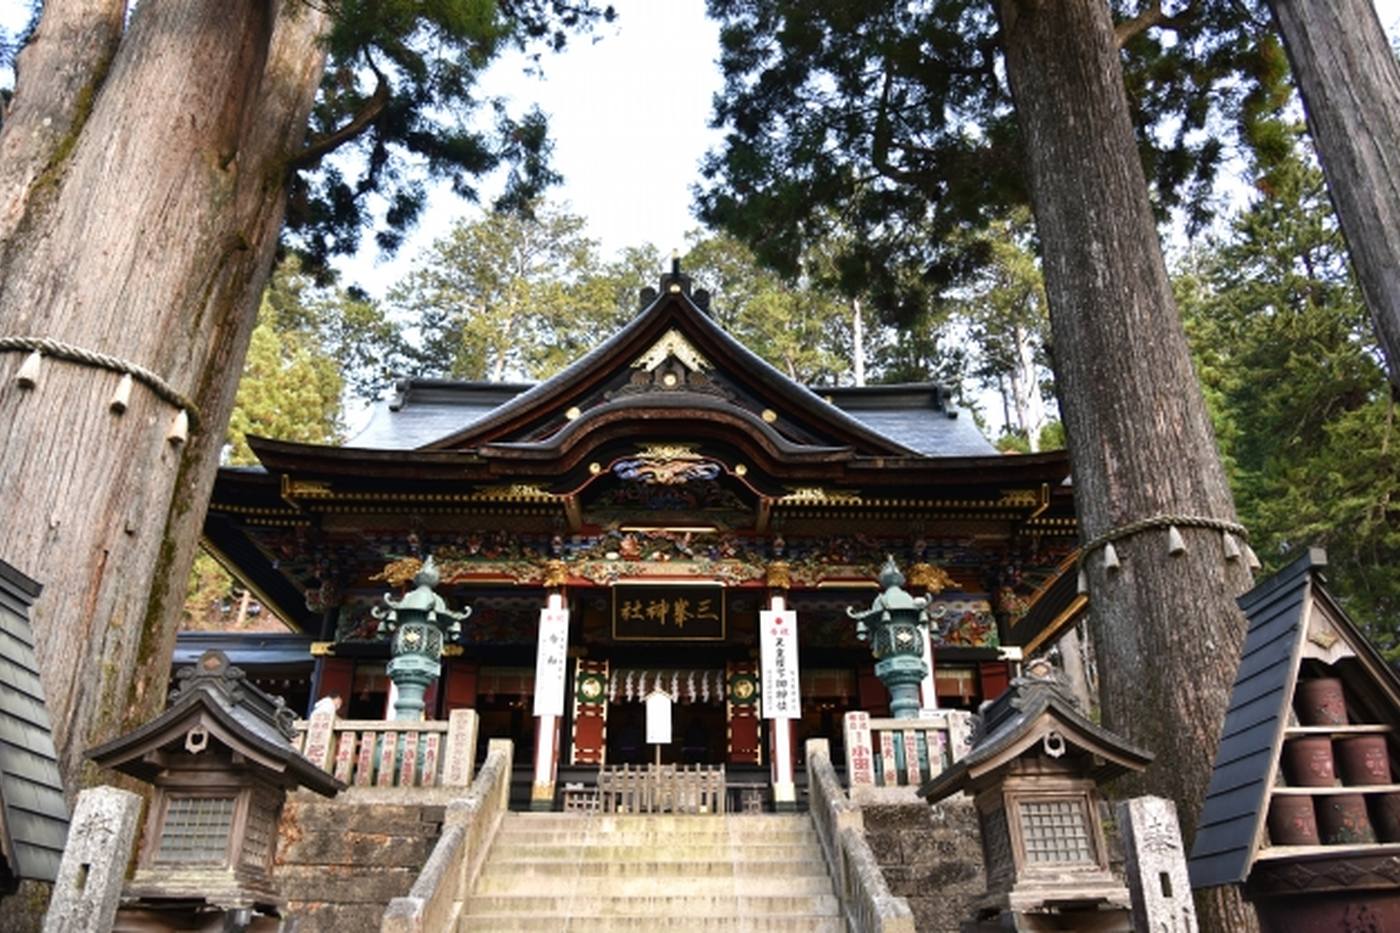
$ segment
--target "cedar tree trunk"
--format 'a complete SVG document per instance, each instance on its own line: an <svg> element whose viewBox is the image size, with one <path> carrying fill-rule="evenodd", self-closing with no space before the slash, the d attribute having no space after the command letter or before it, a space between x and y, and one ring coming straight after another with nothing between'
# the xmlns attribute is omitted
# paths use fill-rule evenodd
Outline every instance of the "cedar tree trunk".
<svg viewBox="0 0 1400 933"><path fill-rule="evenodd" d="M17 61L17 90L0 133L0 335L49 338L146 367L195 404L199 413L184 444L166 440L177 409L138 381L124 415L108 410L120 376L109 370L46 357L35 387L21 389L14 380L25 354L0 352L0 556L45 585L32 613L39 659L67 793L97 779L83 770L83 750L134 726L163 707L176 625L241 366L282 220L288 157L300 147L324 61L325 14L293 0L141 0L126 24L121 0L47 0L36 33Z"/></svg>
<svg viewBox="0 0 1400 933"><path fill-rule="evenodd" d="M1108 5L1101 0L1000 0L1007 69L1023 134L1051 314L1054 365L1071 457L1078 520L1085 541L1130 522L1166 513L1235 520L1234 507L1172 295L1134 139ZM1246 626L1233 598L1251 584L1244 561L1226 562L1220 532L1182 527L1187 553L1168 557L1166 529L1147 531L1116 542L1122 570L1107 574L1099 551L1087 561L1091 599L1091 630L1098 661L1104 725L1155 752L1156 763L1120 792L1159 794L1176 801L1189 847L1205 794ZM1253 911L1230 888L1201 902L1203 928L1236 931L1254 928Z"/></svg>
<svg viewBox="0 0 1400 933"><path fill-rule="evenodd" d="M1391 384L1400 393L1400 65L1381 25L1372 0L1270 0L1303 100L1307 119L1360 286L1385 355Z"/></svg>

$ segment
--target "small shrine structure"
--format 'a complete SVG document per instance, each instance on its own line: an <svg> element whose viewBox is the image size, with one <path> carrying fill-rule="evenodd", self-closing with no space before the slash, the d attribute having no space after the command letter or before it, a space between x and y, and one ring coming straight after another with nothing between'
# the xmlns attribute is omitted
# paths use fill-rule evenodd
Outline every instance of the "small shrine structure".
<svg viewBox="0 0 1400 933"><path fill-rule="evenodd" d="M1311 547L1285 568L1238 599L1249 626L1189 864L1193 888L1238 884L1256 907L1264 930L1400 929L1400 772L1396 731L1400 724L1400 679L1326 589L1326 552Z"/></svg>
<svg viewBox="0 0 1400 933"><path fill-rule="evenodd" d="M1126 773L1144 770L1153 756L1093 723L1081 713L1053 668L1041 661L984 711L981 734L967 755L921 787L918 793L932 805L962 790L972 795L979 814L988 890L976 918L963 926L966 931L1071 929L1128 933L1132 929L1130 896L1127 886L1111 873L1100 811L1100 784Z"/></svg>
<svg viewBox="0 0 1400 933"><path fill-rule="evenodd" d="M168 709L132 732L89 750L86 755L100 767L110 768L155 786L135 871L124 888L116 930L220 929L276 930L284 899L271 878L281 810L288 791L300 787L332 797L346 786L301 755L292 745L294 716L284 703L256 688L221 652L209 651L193 667L182 669Z"/></svg>

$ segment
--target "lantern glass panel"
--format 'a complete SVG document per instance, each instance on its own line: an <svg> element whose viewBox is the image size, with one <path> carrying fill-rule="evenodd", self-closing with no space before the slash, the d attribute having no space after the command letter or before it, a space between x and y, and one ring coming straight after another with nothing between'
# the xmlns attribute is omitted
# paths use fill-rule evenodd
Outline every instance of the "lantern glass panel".
<svg viewBox="0 0 1400 933"><path fill-rule="evenodd" d="M198 864L221 863L225 861L235 810L235 797L178 796L169 798L156 859L156 864Z"/></svg>
<svg viewBox="0 0 1400 933"><path fill-rule="evenodd" d="M1089 826L1082 800L1044 800L1020 802L1020 814L1027 864L1094 862L1094 856L1089 837Z"/></svg>

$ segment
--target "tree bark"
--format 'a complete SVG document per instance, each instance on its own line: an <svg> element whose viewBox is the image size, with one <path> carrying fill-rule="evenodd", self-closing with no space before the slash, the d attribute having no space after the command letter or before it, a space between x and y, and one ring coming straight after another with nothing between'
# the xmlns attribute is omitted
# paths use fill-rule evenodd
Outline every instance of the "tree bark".
<svg viewBox="0 0 1400 933"><path fill-rule="evenodd" d="M294 0L141 0L109 61L78 76L31 68L39 49L21 72L11 116L0 133L0 152L19 151L55 106L72 117L63 142L29 159L42 170L1 174L0 203L18 219L0 240L0 335L46 337L146 367L195 404L199 415L183 445L166 440L177 409L138 382L124 414L113 414L107 404L121 376L111 370L46 358L34 389L18 388L14 379L24 355L0 353L0 501L7 519L0 556L46 585L32 612L36 644L67 793L98 778L83 771L82 751L139 723L162 707L182 600L241 367L281 224L288 164L301 142L324 62L325 15ZM37 33L45 35L89 3L49 0ZM88 104L63 111L60 103L74 87L91 96Z"/></svg>
<svg viewBox="0 0 1400 933"><path fill-rule="evenodd" d="M1085 541L1133 521L1166 513L1235 520L1233 503L1173 299L1134 140L1108 6L1100 0L1002 0L1000 5L1007 69L1023 134L1050 308L1056 377L1071 456L1078 519ZM1121 791L1166 795L1177 803L1188 843L1194 836L1244 635L1244 620L1233 599L1251 583L1243 561L1226 562L1219 531L1182 527L1187 552L1168 557L1166 529L1146 531L1116 542L1122 570L1108 574L1099 551L1087 560L1091 597L1091 631L1099 665L1101 706L1106 726L1155 752L1157 763ZM1253 910L1236 894L1207 905L1202 921L1208 929L1237 931L1255 928Z"/></svg>
<svg viewBox="0 0 1400 933"><path fill-rule="evenodd" d="M121 37L126 0L56 0L47 4L42 19L16 60L16 71L25 93L15 95L0 126L17 125L25 130L0 133L0 243L8 242L23 218L30 194L39 178L71 143L89 114L95 93L101 85Z"/></svg>
<svg viewBox="0 0 1400 933"><path fill-rule="evenodd" d="M1372 0L1270 0L1302 96L1307 119L1360 286L1383 349L1391 384L1400 392L1400 238L1395 233L1400 230L1400 63L1388 42Z"/></svg>

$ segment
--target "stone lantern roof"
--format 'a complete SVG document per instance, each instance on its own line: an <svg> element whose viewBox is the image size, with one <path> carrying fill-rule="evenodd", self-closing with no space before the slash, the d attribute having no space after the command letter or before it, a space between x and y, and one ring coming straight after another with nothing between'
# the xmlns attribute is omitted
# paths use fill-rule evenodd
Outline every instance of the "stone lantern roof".
<svg viewBox="0 0 1400 933"><path fill-rule="evenodd" d="M1131 771L1142 771L1152 760L1153 754L1130 743L1086 718L1079 710L1067 688L1057 675L1031 673L1013 680L1010 688L983 710L980 734L969 753L953 766L926 783L917 792L932 804L962 790L980 790L1016 759L1042 742L1059 748L1059 756L1072 750L1088 757L1091 763L1085 774L1099 784Z"/></svg>
<svg viewBox="0 0 1400 933"><path fill-rule="evenodd" d="M281 698L273 697L256 687L220 650L207 651L193 667L182 669L177 675L179 683L168 708L159 716L130 733L88 750L86 756L97 764L151 783L164 767L160 751L168 746L187 748L190 742L216 739L276 783L288 788L302 786L324 796L334 796L345 785L301 755L292 745L294 716Z"/></svg>

